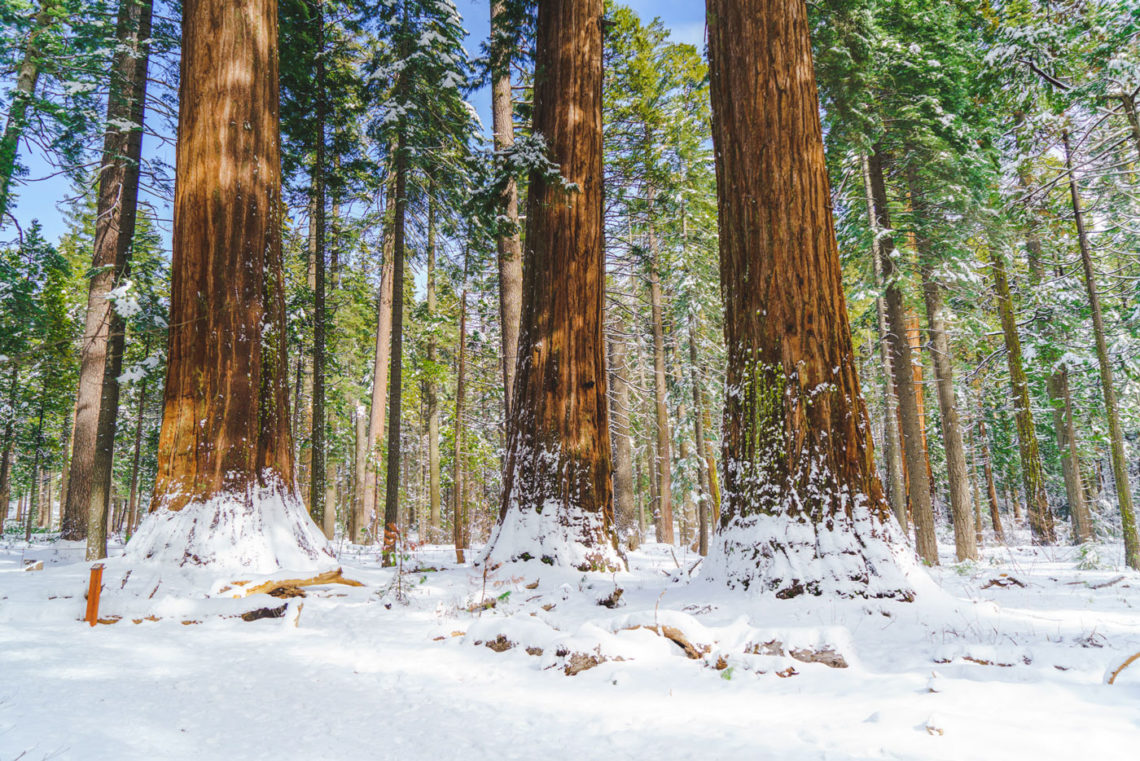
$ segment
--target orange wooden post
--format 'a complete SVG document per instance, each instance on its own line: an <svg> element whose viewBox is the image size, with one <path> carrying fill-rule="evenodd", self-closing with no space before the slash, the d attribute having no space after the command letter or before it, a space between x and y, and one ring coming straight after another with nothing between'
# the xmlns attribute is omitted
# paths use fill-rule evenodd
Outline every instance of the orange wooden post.
<svg viewBox="0 0 1140 761"><path fill-rule="evenodd" d="M91 567L91 571L87 599L87 607L85 620L94 628L98 620L98 612L101 587L101 582L104 565L100 562Z"/></svg>

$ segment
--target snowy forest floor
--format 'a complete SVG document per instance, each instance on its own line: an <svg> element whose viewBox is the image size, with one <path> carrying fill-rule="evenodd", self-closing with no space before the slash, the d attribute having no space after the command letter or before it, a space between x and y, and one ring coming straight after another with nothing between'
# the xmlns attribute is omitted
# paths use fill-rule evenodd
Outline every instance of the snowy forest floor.
<svg viewBox="0 0 1140 761"><path fill-rule="evenodd" d="M431 545L408 553L401 573L381 568L374 548L340 547L344 575L365 585L308 587L304 598L233 597L232 579L122 566L117 545L107 566L100 615L120 621L92 628L83 623L88 568L79 545L40 538L29 546L10 535L0 542L0 761L43 759L465 759L956 759L1134 759L1140 743L1140 662L1123 671L1113 686L1105 675L1140 649L1140 574L1117 570L1083 570L1077 548L990 547L979 564L946 565L919 579L916 603L814 599L779 601L719 589L700 581L695 556L652 544L630 555L631 572L612 575L560 571L537 563L488 573L455 564L451 548ZM288 605L285 616L246 622L240 612ZM26 562L44 560L44 571L24 572Z"/></svg>

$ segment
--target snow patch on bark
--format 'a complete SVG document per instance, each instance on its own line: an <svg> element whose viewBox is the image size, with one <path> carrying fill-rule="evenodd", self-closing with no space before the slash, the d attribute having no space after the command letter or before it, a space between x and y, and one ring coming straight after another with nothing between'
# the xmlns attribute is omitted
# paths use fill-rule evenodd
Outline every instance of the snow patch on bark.
<svg viewBox="0 0 1140 761"><path fill-rule="evenodd" d="M916 562L893 515L881 520L871 509L868 497L838 485L817 462L810 470L807 487L794 488L795 479L778 492L771 483L758 490L753 510L734 514L713 538L701 576L737 588L758 592L772 592L780 599L806 594L858 598L891 598L907 600L914 599ZM821 506L831 508L821 515Z"/></svg>
<svg viewBox="0 0 1140 761"><path fill-rule="evenodd" d="M193 500L177 511L160 509L145 517L138 531L126 546L127 559L177 566L197 566L255 573L272 573L277 570L320 571L335 568L337 563L322 531L311 519L299 497L277 480L263 486L254 485L241 492L229 491L217 494L206 500Z"/></svg>
<svg viewBox="0 0 1140 761"><path fill-rule="evenodd" d="M614 547L606 540L607 533L601 514L563 506L551 500L544 505L541 513L513 505L496 526L486 547L477 563L488 563L492 565L503 562L537 560L550 565L575 568L581 570L619 570L626 566Z"/></svg>

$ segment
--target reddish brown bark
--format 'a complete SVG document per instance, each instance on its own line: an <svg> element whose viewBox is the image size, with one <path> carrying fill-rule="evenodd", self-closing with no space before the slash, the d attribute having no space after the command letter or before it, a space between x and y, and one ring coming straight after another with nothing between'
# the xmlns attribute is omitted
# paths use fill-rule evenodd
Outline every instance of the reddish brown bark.
<svg viewBox="0 0 1140 761"><path fill-rule="evenodd" d="M730 585L773 591L778 597L827 593L910 598L909 584L895 564L900 553L873 460L870 427L856 371L832 215L805 4L800 0L708 0L708 32L720 233L721 289L725 304L725 336L728 359L724 421L725 494L719 534L709 559L712 574ZM841 561L833 550L835 540L845 545Z"/></svg>
<svg viewBox="0 0 1140 761"><path fill-rule="evenodd" d="M155 490L151 508L177 511L193 500L204 500L223 491L238 493L276 480L291 490L294 476L288 413L280 227L280 170L276 0L254 0L237 6L222 0L188 0L183 7L183 45L167 379Z"/></svg>
<svg viewBox="0 0 1140 761"><path fill-rule="evenodd" d="M537 21L534 131L544 138L549 156L573 190L534 171L530 177L525 244L523 303L518 369L510 418L502 513L487 556L498 560L542 558L554 563L601 569L621 566L614 535L607 383L603 333L604 277L602 158L602 0L550 0L539 5Z"/></svg>

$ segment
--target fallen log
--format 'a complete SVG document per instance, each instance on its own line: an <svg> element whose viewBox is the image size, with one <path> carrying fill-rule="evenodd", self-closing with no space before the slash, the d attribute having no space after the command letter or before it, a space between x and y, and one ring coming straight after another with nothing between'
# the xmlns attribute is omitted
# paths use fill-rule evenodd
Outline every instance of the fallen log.
<svg viewBox="0 0 1140 761"><path fill-rule="evenodd" d="M688 640L680 630L675 627L666 625L662 626L649 626L637 625L639 626L628 627L624 630L648 629L671 641L683 650L689 659L698 660L702 657L701 652L695 645Z"/></svg>
<svg viewBox="0 0 1140 761"><path fill-rule="evenodd" d="M297 592L302 587L336 584L358 587L364 586L361 582L344 577L342 568L337 568L336 570L323 573L307 579L281 579L264 582L241 590L241 596L245 597L255 594L265 593L275 596L282 597L303 596ZM233 586L239 586L236 581Z"/></svg>

